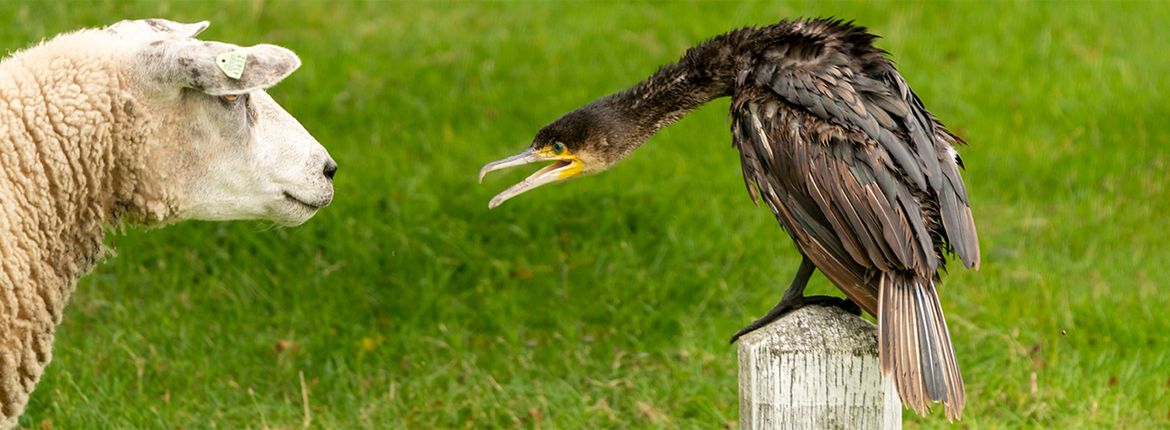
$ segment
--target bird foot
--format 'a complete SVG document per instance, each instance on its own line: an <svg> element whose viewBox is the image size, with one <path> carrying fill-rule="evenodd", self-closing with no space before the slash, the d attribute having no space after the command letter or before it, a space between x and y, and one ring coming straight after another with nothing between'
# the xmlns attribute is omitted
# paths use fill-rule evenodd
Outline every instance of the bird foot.
<svg viewBox="0 0 1170 430"><path fill-rule="evenodd" d="M741 336L765 326L778 319L788 313L809 305L834 306L856 315L861 315L861 310L859 306L847 298L834 297L830 296L805 296L794 299L784 299L775 306L764 316L754 321L741 329L732 336L730 343L734 344Z"/></svg>

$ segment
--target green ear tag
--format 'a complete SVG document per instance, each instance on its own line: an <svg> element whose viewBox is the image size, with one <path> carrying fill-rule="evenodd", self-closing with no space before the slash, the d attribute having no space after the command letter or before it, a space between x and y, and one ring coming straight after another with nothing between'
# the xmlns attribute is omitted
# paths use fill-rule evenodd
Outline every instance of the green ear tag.
<svg viewBox="0 0 1170 430"><path fill-rule="evenodd" d="M233 79L240 79L244 70L247 54L241 50L237 50L221 54L216 57L216 63L226 76Z"/></svg>

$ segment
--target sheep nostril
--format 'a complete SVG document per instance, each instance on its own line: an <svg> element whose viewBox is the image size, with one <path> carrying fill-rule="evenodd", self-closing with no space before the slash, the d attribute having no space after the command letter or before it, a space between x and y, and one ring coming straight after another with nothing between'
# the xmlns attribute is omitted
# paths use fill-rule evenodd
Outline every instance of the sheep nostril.
<svg viewBox="0 0 1170 430"><path fill-rule="evenodd" d="M338 167L336 163L332 161L328 161L325 165L323 173L325 177L331 180L333 179Z"/></svg>

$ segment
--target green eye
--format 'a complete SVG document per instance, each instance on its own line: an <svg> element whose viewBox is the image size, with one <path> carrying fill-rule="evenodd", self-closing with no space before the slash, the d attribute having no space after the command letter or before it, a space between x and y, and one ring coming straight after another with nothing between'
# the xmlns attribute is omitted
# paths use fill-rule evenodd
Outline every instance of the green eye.
<svg viewBox="0 0 1170 430"><path fill-rule="evenodd" d="M560 154L564 153L565 149L565 145L559 142L558 142L553 144L552 149L554 153L559 155Z"/></svg>

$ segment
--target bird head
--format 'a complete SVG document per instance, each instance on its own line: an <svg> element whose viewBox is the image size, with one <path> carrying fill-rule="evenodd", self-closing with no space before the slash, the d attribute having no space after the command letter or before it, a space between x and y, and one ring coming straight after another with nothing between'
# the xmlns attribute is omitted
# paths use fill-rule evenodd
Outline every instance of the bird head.
<svg viewBox="0 0 1170 430"><path fill-rule="evenodd" d="M543 185L605 170L618 162L639 143L621 119L595 103L569 113L547 125L538 132L529 148L516 155L486 164L479 172L480 183L489 172L532 163L553 162L520 182L497 195L490 201L489 208L495 208L507 200Z"/></svg>

